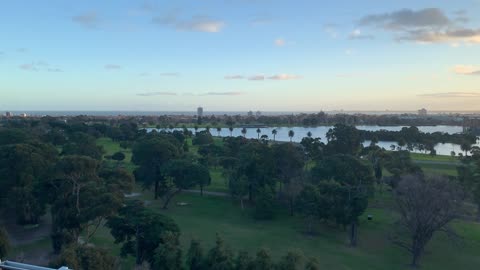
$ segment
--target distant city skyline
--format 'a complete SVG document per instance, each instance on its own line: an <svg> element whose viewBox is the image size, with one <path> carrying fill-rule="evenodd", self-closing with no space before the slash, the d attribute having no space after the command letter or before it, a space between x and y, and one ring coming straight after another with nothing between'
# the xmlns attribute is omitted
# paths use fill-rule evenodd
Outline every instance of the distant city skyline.
<svg viewBox="0 0 480 270"><path fill-rule="evenodd" d="M330 111L334 110L357 111L416 111L422 108L432 111L478 111L480 97L480 0L440 1L347 1L343 0L326 3L319 1L250 0L168 1L59 1L42 1L8 0L2 2L0 13L0 110L24 112L40 110L47 111L194 111L200 106L204 107L206 115L209 111Z"/></svg>

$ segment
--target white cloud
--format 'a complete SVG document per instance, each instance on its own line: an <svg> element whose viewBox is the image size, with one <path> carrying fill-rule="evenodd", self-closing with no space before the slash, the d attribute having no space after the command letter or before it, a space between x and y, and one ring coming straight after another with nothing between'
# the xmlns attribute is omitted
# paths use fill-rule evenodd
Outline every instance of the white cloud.
<svg viewBox="0 0 480 270"><path fill-rule="evenodd" d="M93 12L90 12L82 14L72 17L72 21L84 27L89 28L96 28L98 25L100 21L100 20L96 12L92 11Z"/></svg>
<svg viewBox="0 0 480 270"><path fill-rule="evenodd" d="M174 96L178 95L174 92L147 92L145 93L138 93L137 96L147 96L145 97L154 96Z"/></svg>
<svg viewBox="0 0 480 270"><path fill-rule="evenodd" d="M180 73L176 72L163 72L165 73L160 73L160 76L169 77L179 77L180 75Z"/></svg>
<svg viewBox="0 0 480 270"><path fill-rule="evenodd" d="M179 18L176 14L168 14L170 15L154 17L152 20L153 23L161 25L168 26L172 27L179 31L192 31L201 32L216 33L221 31L225 26L225 22L218 20L205 16L195 16L189 19L183 19Z"/></svg>
<svg viewBox="0 0 480 270"><path fill-rule="evenodd" d="M117 70L122 69L122 66L121 66L117 64L106 64L104 67L105 69L110 70Z"/></svg>
<svg viewBox="0 0 480 270"><path fill-rule="evenodd" d="M422 94L418 95L419 97L432 98L480 98L480 92L440 92L438 93Z"/></svg>
<svg viewBox="0 0 480 270"><path fill-rule="evenodd" d="M374 36L372 35L368 35L362 34L361 30L359 29L355 29L349 34L348 38L352 40L363 40L374 39Z"/></svg>
<svg viewBox="0 0 480 270"><path fill-rule="evenodd" d="M242 75L228 75L224 77L224 78L228 80L242 79L246 78Z"/></svg>
<svg viewBox="0 0 480 270"><path fill-rule="evenodd" d="M435 8L429 8L418 10L404 9L388 13L368 15L359 20L359 25L375 27L395 33L395 40L400 41L410 41L422 43L438 43L457 44L461 43L470 44L480 44L480 28L469 28L461 25L469 21L464 12L456 13L457 17L451 18L444 13L441 9Z"/></svg>
<svg viewBox="0 0 480 270"><path fill-rule="evenodd" d="M284 39L280 38L274 40L274 44L277 46L283 46L287 43L286 42Z"/></svg>
<svg viewBox="0 0 480 270"><path fill-rule="evenodd" d="M456 74L467 75L480 75L480 66L466 65L457 65L452 69Z"/></svg>
<svg viewBox="0 0 480 270"><path fill-rule="evenodd" d="M273 80L289 80L300 79L301 77L301 76L289 74L277 74L279 75L275 75L268 77L268 79Z"/></svg>
<svg viewBox="0 0 480 270"><path fill-rule="evenodd" d="M248 77L248 80L255 80L253 81L265 80L265 76L263 75L255 75Z"/></svg>

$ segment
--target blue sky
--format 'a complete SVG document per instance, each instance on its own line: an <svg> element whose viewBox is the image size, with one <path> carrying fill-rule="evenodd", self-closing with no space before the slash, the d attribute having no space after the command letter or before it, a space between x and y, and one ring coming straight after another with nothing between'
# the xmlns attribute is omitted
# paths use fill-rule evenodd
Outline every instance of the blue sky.
<svg viewBox="0 0 480 270"><path fill-rule="evenodd" d="M0 110L192 110L200 105L211 111L240 110L284 111L355 110L413 110L423 107L433 110L476 110L480 97L480 0L436 1L321 1L242 0L140 1L42 1L2 0L0 11Z"/></svg>

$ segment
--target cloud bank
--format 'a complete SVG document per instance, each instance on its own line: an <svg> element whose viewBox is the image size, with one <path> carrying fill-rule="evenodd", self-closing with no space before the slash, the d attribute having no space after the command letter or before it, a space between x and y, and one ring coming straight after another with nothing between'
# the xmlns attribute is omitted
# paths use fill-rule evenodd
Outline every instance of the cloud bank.
<svg viewBox="0 0 480 270"><path fill-rule="evenodd" d="M457 65L453 68L453 72L457 73L455 74L466 75L475 75L480 76L480 68L479 66L465 65Z"/></svg>
<svg viewBox="0 0 480 270"><path fill-rule="evenodd" d="M427 8L419 10L403 9L388 13L373 14L365 16L359 20L359 25L362 26L376 28L391 32L395 34L395 40L400 41L408 41L424 43L461 43L476 44L480 43L480 28L469 28L463 25L470 20L464 14L464 11L452 18L446 15L441 9L435 8Z"/></svg>
<svg viewBox="0 0 480 270"><path fill-rule="evenodd" d="M480 98L480 92L439 92L441 93L422 94L418 95L419 97L430 98Z"/></svg>
<svg viewBox="0 0 480 270"><path fill-rule="evenodd" d="M192 18L186 19L178 17L176 14L170 14L165 16L158 16L153 18L152 21L154 24L171 27L179 31L186 31L201 32L216 33L221 31L225 27L225 23L219 20L213 19L207 16L193 16Z"/></svg>
<svg viewBox="0 0 480 270"><path fill-rule="evenodd" d="M100 20L96 12L92 11L93 12L90 12L82 14L75 16L72 17L72 21L86 28L94 28L98 27Z"/></svg>

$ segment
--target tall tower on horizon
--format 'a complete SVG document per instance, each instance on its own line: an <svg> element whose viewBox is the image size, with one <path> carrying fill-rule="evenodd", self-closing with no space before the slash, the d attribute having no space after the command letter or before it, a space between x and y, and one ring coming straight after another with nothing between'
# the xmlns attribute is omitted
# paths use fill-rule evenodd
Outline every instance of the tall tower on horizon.
<svg viewBox="0 0 480 270"><path fill-rule="evenodd" d="M198 107L197 110L197 115L198 117L202 117L203 115L203 107Z"/></svg>

